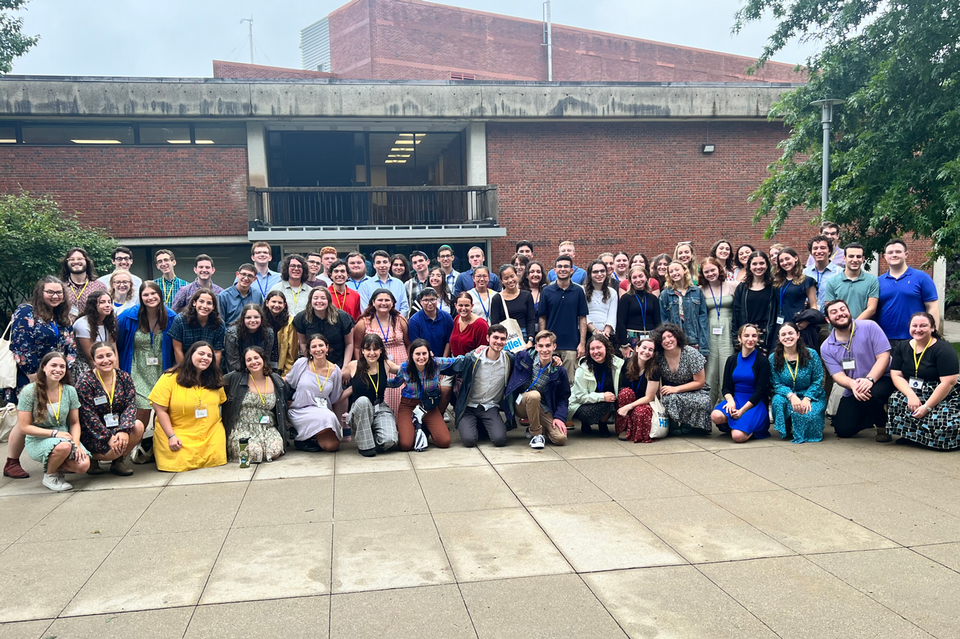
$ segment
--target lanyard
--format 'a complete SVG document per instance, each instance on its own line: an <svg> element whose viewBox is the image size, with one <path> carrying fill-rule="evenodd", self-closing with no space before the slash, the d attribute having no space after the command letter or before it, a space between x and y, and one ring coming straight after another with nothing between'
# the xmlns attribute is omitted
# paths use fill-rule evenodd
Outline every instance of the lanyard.
<svg viewBox="0 0 960 639"><path fill-rule="evenodd" d="M59 326L56 320L56 318L54 318L51 322L51 324L56 336L57 344L59 345L60 332L59 331Z"/></svg>
<svg viewBox="0 0 960 639"><path fill-rule="evenodd" d="M640 385L644 380L644 373L641 372L636 382L632 383L631 386L634 392L635 396L639 396L639 391Z"/></svg>
<svg viewBox="0 0 960 639"><path fill-rule="evenodd" d="M789 360L784 359L784 362L786 365L793 381L792 387L795 388L796 386L796 381L798 373L799 367L799 358L794 368L791 368Z"/></svg>
<svg viewBox="0 0 960 639"><path fill-rule="evenodd" d="M374 314L379 326L381 334L384 338L384 342L385 346L389 341L390 329L390 325L388 322L388 327L386 333L384 334L383 327L378 317Z"/></svg>
<svg viewBox="0 0 960 639"><path fill-rule="evenodd" d="M109 402L110 409L110 413L113 413L113 406L115 394L116 386L116 374L114 371L114 377L113 382L109 391L107 391L105 384L98 369L95 373L102 387L107 395Z"/></svg>
<svg viewBox="0 0 960 639"><path fill-rule="evenodd" d="M538 290L536 299L534 301L534 308L536 314L538 310L538 308L539 303L541 296L541 291ZM531 290L531 296L534 294Z"/></svg>
<svg viewBox="0 0 960 639"><path fill-rule="evenodd" d="M345 288L342 298L338 297L338 295L334 287L331 287L331 292L333 296L335 302L335 306L343 311L345 308L345 302L347 297Z"/></svg>
<svg viewBox="0 0 960 639"><path fill-rule="evenodd" d="M165 283L166 281L164 277L160 277L160 283L164 298L165 304L169 306L170 305L171 297L175 287L175 280L171 281L169 290L166 289Z"/></svg>
<svg viewBox="0 0 960 639"><path fill-rule="evenodd" d="M197 391L197 403L196 405L199 409L199 407L203 406L202 399L202 394L203 388L202 386L199 386L195 387Z"/></svg>
<svg viewBox="0 0 960 639"><path fill-rule="evenodd" d="M261 296L264 300L266 297L266 292L264 289L263 283L261 282L259 272L255 278L259 289L261 293ZM267 274L266 278L269 278L269 274Z"/></svg>
<svg viewBox="0 0 960 639"><path fill-rule="evenodd" d="M373 376L371 376L367 371L367 375L370 382L371 386L373 386L375 392L375 396L379 397L379 381L374 380ZM377 380L379 380L379 368L378 370Z"/></svg>
<svg viewBox="0 0 960 639"><path fill-rule="evenodd" d="M297 287L296 291L294 291L293 287L290 287L291 295L293 299L293 309L296 310L299 295L302 290L302 284Z"/></svg>
<svg viewBox="0 0 960 639"><path fill-rule="evenodd" d="M359 291L359 289L363 281L364 280L358 281L352 279L352 277L349 281L355 286L355 290Z"/></svg>
<svg viewBox="0 0 960 639"><path fill-rule="evenodd" d="M846 344L841 344L845 349L848 355L850 355L852 344L853 339L855 332L856 325L855 321L852 321L852 327L850 335Z"/></svg>
<svg viewBox="0 0 960 639"><path fill-rule="evenodd" d="M486 306L484 305L482 297L481 297L479 292L476 293L476 294L479 301L483 310L485 316L488 321L489 319L489 313L487 310ZM488 293L488 301L489 299L489 291Z"/></svg>
<svg viewBox="0 0 960 639"><path fill-rule="evenodd" d="M715 308L717 315L719 321L721 316L720 309L720 303L717 299L714 293L712 286L708 283L712 297L714 302ZM722 301L723 286L721 282L721 296L720 301Z"/></svg>
<svg viewBox="0 0 960 639"><path fill-rule="evenodd" d="M538 382L540 378L544 371L549 367L549 362L546 366L542 365L541 366L536 378L528 387L526 392L529 392Z"/></svg>
<svg viewBox="0 0 960 639"><path fill-rule="evenodd" d="M87 287L89 286L90 280L88 279L84 285L82 289L80 289L79 293L75 293L75 300L77 303L78 308L80 303L79 300L83 295ZM75 288L72 280L68 280L70 284L71 289Z"/></svg>
<svg viewBox="0 0 960 639"><path fill-rule="evenodd" d="M783 315L783 303L785 294L788 289L793 282L788 280L781 288L780 295L780 314Z"/></svg>
<svg viewBox="0 0 960 639"><path fill-rule="evenodd" d="M603 377L602 375L601 381L597 388L597 392L604 392L603 389L605 385L605 380L607 373L606 367L603 372Z"/></svg>
<svg viewBox="0 0 960 639"><path fill-rule="evenodd" d="M928 339L927 343L918 357L914 348L913 355L915 366L915 375L919 378L919 366L923 356L930 344L930 340Z"/></svg>
<svg viewBox="0 0 960 639"><path fill-rule="evenodd" d="M326 383L329 379L330 374L332 365L328 361L328 366L323 383L320 382L320 377L315 368L313 360L311 359L310 365L316 377L319 390L322 395L322 393Z"/></svg>
<svg viewBox="0 0 960 639"><path fill-rule="evenodd" d="M818 271L815 267L814 271L815 270L817 277L817 289L819 292L821 281L827 270L826 267L823 272Z"/></svg>
<svg viewBox="0 0 960 639"><path fill-rule="evenodd" d="M645 295L642 303L639 296L639 295L635 293L635 297L638 303L641 308L642 314L643 329L646 333L646 317L647 299Z"/></svg>
<svg viewBox="0 0 960 639"><path fill-rule="evenodd" d="M62 401L63 385L58 383L58 398L57 407L54 411L55 418L58 426L60 425L60 416L62 408Z"/></svg>
<svg viewBox="0 0 960 639"><path fill-rule="evenodd" d="M266 407L266 401L264 395L260 390L257 385L255 380L251 374L249 377L258 395L260 400L261 406Z"/></svg>
<svg viewBox="0 0 960 639"><path fill-rule="evenodd" d="M152 350L154 346L154 334L159 328L159 315L158 318L154 325L153 329L149 332L151 349Z"/></svg>

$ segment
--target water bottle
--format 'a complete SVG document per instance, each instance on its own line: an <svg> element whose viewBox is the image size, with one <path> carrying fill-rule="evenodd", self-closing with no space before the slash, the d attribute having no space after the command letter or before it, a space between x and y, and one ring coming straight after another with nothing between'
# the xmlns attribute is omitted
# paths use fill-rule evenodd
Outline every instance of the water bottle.
<svg viewBox="0 0 960 639"><path fill-rule="evenodd" d="M248 438L239 438L240 464L240 468L250 468L249 457L249 453L247 452L248 442Z"/></svg>

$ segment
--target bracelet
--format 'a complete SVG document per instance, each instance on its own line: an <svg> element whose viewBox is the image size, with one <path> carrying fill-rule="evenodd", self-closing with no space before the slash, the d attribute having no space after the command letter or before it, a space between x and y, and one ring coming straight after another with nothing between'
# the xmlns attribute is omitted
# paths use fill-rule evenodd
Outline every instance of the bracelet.
<svg viewBox="0 0 960 639"><path fill-rule="evenodd" d="M49 436L52 438L56 437L59 432L60 431L55 429L51 432L53 433Z"/></svg>
<svg viewBox="0 0 960 639"><path fill-rule="evenodd" d="M168 436L168 440L178 435L175 434L177 433L174 433Z"/></svg>

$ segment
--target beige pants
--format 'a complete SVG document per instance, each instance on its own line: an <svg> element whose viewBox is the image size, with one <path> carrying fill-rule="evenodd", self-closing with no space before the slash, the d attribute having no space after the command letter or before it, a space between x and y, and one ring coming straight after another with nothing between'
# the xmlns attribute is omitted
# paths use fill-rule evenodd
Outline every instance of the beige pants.
<svg viewBox="0 0 960 639"><path fill-rule="evenodd" d="M568 435L553 424L553 417L549 412L544 410L541 404L542 398L539 391L529 391L522 394L522 398L517 407L516 413L520 417L529 420L529 428L531 436L541 435L545 431L548 438L553 445L565 445Z"/></svg>
<svg viewBox="0 0 960 639"><path fill-rule="evenodd" d="M575 350L556 350L554 354L561 358L563 365L567 372L570 385L572 386L574 382L574 378L578 364L577 351Z"/></svg>

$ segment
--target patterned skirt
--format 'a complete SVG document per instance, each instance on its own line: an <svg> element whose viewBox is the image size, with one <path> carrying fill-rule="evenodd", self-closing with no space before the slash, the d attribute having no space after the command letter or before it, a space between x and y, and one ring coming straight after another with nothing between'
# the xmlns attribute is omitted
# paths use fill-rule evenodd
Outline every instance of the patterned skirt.
<svg viewBox="0 0 960 639"><path fill-rule="evenodd" d="M909 408L906 396L897 390L888 400L888 433L938 450L951 450L960 448L960 386L954 386L946 397L934 406L930 413L919 419L913 417ZM938 383L924 382L923 387L915 391L922 404L928 400Z"/></svg>

